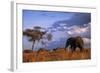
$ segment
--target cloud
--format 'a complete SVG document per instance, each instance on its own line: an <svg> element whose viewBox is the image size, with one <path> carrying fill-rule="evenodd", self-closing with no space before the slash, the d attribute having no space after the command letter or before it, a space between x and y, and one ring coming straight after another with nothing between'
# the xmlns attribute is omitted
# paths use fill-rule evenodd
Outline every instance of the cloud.
<svg viewBox="0 0 100 73"><path fill-rule="evenodd" d="M71 34L79 34L83 33L87 31L87 27L85 28L81 28L77 26L71 26L73 27L69 27L69 29L68 33Z"/></svg>
<svg viewBox="0 0 100 73"><path fill-rule="evenodd" d="M63 23L58 24L61 26L67 26L69 24Z"/></svg>
<svg viewBox="0 0 100 73"><path fill-rule="evenodd" d="M83 38L84 43L87 44L91 43L91 40L88 38Z"/></svg>
<svg viewBox="0 0 100 73"><path fill-rule="evenodd" d="M70 35L74 34L74 32L70 31L66 32Z"/></svg>
<svg viewBox="0 0 100 73"><path fill-rule="evenodd" d="M83 39L84 43L84 47L87 48L91 48L91 39L89 38L84 37Z"/></svg>
<svg viewBox="0 0 100 73"><path fill-rule="evenodd" d="M66 26L64 25L69 26L78 25L79 26L83 26L83 24L87 24L87 23L91 22L91 13L75 13L68 21L68 19L57 21L53 24L54 27L61 26Z"/></svg>
<svg viewBox="0 0 100 73"><path fill-rule="evenodd" d="M70 35L79 34L85 34L90 33L90 28L91 28L89 24L91 23L87 24L85 24L85 27L80 27L75 25L73 26L68 27L68 31L66 32ZM89 26L86 26L87 25Z"/></svg>
<svg viewBox="0 0 100 73"><path fill-rule="evenodd" d="M60 31L64 31L68 28L65 26L58 26L54 27L50 27L46 29L49 29L47 30L53 32Z"/></svg>

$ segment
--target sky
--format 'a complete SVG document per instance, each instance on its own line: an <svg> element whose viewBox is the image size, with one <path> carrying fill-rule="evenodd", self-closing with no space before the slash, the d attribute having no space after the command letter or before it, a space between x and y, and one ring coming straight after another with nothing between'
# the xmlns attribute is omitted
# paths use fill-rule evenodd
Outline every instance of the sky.
<svg viewBox="0 0 100 73"><path fill-rule="evenodd" d="M64 12L56 11L58 12L54 11L43 11L39 10L41 11L33 10L23 10L23 17L22 15L23 21L23 31L27 29L32 29L36 26L40 26L41 27L46 29L44 30L49 31L46 33L51 33L52 35L52 40L50 41L42 39L41 38L40 42L36 41L35 43L34 50L39 50L41 48L49 49L60 48L64 48L65 46L65 44L68 38L70 37L81 36L83 38L85 45L84 47L87 48L91 48L91 41L90 43L91 39L91 13L74 12ZM26 49L31 49L32 45L32 44L33 43L28 41L28 37L24 36L23 37L23 48ZM41 43L42 41L46 43L44 46L42 43Z"/></svg>

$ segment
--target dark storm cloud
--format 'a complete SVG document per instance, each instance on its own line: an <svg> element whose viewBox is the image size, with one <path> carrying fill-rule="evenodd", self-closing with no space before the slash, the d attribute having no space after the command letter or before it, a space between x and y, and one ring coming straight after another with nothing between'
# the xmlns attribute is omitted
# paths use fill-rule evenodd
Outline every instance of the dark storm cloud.
<svg viewBox="0 0 100 73"><path fill-rule="evenodd" d="M87 23L91 22L91 14L89 13L78 13L74 14L70 20L64 20L58 21L53 24L53 28L54 27L60 26L60 24L66 24L66 26L71 26L75 25L79 26L83 26L83 24L87 24Z"/></svg>

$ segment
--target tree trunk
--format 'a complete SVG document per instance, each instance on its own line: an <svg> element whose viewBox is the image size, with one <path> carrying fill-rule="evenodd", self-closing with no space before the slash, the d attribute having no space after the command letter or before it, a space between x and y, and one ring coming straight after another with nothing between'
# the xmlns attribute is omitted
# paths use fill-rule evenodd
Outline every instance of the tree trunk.
<svg viewBox="0 0 100 73"><path fill-rule="evenodd" d="M33 51L34 49L34 45L35 41L33 41L32 48Z"/></svg>

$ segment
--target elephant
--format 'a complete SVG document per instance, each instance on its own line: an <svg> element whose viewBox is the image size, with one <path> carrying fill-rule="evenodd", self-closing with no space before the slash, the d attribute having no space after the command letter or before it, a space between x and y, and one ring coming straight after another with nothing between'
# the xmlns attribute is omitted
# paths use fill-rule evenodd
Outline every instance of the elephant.
<svg viewBox="0 0 100 73"><path fill-rule="evenodd" d="M77 48L81 49L80 50L80 52L82 52L84 48L84 42L82 38L83 37L77 36L75 37L71 37L67 39L67 41L65 45L65 50L69 45L70 47L68 48L70 48L73 53L76 49Z"/></svg>

